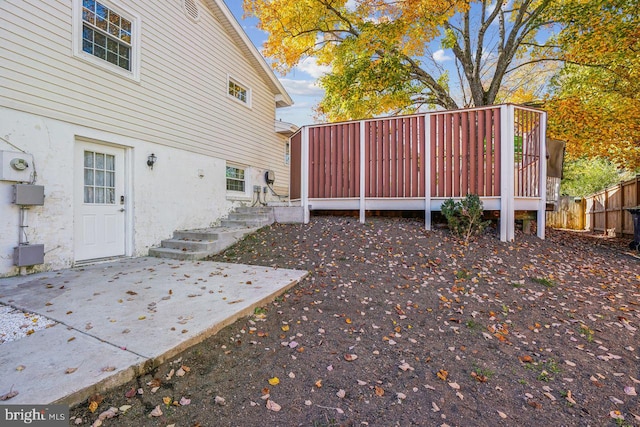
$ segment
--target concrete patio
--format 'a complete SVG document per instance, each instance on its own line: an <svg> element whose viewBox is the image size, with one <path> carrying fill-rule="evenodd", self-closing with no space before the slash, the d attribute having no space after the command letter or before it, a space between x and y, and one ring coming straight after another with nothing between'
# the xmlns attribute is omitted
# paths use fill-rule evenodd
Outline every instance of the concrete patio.
<svg viewBox="0 0 640 427"><path fill-rule="evenodd" d="M306 271L200 261L177 261L154 258L135 258L59 271L0 279L0 302L22 310L42 315L58 322L55 326L36 332L25 338L0 345L0 395L12 389L20 393L0 404L35 404L64 403L73 405L82 401L95 392L124 383L203 340L289 289L307 275Z"/></svg>

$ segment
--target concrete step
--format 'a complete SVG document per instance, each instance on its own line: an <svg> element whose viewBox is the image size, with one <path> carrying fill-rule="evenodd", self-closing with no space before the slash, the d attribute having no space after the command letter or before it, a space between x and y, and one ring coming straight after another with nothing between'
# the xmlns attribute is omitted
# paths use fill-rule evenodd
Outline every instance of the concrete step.
<svg viewBox="0 0 640 427"><path fill-rule="evenodd" d="M199 260L221 252L241 239L263 227L274 222L273 210L268 208L241 208L229 215L229 219L222 220L222 225L215 227L190 230L178 230L173 233L173 238L162 240L160 248L151 248L148 253L151 256L181 260Z"/></svg>
<svg viewBox="0 0 640 427"><path fill-rule="evenodd" d="M273 221L248 219L239 220L227 219L223 219L220 224L225 227L236 228L260 228L269 225L273 223Z"/></svg>
<svg viewBox="0 0 640 427"><path fill-rule="evenodd" d="M164 248L160 247L161 248L149 248L149 256L161 258L166 258L178 260L199 260L205 258L211 254L206 251L199 251L195 252L191 251L183 251L179 249Z"/></svg>
<svg viewBox="0 0 640 427"><path fill-rule="evenodd" d="M238 207L235 211L235 212L240 213L247 213L266 214L271 214L274 210L270 207L266 207L262 206L263 207Z"/></svg>
<svg viewBox="0 0 640 427"><path fill-rule="evenodd" d="M270 217L268 214L248 213L230 213L227 219L237 221L247 220L262 221L269 221Z"/></svg>
<svg viewBox="0 0 640 427"><path fill-rule="evenodd" d="M169 239L161 241L161 248L176 249L184 251L199 252L210 252L214 250L219 246L220 242L219 240L207 241L200 241L177 239Z"/></svg>

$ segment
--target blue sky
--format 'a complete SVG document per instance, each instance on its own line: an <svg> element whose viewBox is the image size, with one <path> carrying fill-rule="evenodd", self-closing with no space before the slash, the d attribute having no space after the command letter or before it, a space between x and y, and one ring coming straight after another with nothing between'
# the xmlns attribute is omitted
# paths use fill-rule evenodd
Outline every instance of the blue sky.
<svg viewBox="0 0 640 427"><path fill-rule="evenodd" d="M308 60L298 66L286 76L276 74L295 103L292 107L278 109L276 113L277 118L300 126L314 123L312 107L317 104L322 97L324 91L315 85L316 79L322 74L322 68L317 66L314 61ZM225 0L225 2L242 27L259 51L262 51L262 46L267 38L267 34L256 27L257 19L253 18L243 19L242 0Z"/></svg>

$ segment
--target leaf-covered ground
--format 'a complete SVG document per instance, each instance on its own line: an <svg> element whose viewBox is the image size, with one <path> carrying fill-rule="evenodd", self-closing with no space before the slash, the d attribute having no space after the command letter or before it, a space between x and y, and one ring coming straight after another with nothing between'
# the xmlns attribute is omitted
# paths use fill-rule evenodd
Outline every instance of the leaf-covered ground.
<svg viewBox="0 0 640 427"><path fill-rule="evenodd" d="M309 277L275 301L162 366L154 372L72 409L71 425L158 426L512 426L517 425L574 426L640 425L640 346L638 329L640 322L640 260L628 254L627 241L548 229L546 241L518 233L514 242L502 243L492 228L466 248L445 229L425 231L422 220L394 218L370 218L365 225L350 217L314 217L309 225L274 225L261 230L214 260L310 270ZM99 415L111 407L118 408L97 422Z"/></svg>

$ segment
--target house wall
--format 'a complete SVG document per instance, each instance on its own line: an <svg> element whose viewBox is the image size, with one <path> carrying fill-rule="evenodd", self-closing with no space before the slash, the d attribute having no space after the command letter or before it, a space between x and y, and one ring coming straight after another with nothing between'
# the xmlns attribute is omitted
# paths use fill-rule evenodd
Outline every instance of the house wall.
<svg viewBox="0 0 640 427"><path fill-rule="evenodd" d="M73 264L73 194L73 146L78 137L126 147L129 177L128 255L142 255L176 229L203 227L216 222L238 203L250 204L252 185L264 186L263 172L269 168L276 172L275 190L282 195L288 193L288 168L283 164L285 138L274 132L276 93L268 79L242 47L235 44L222 25L205 5L200 3L200 18L196 23L186 16L179 1L119 0L115 3L141 18L140 79L136 81L73 55L73 0L3 0L0 6L0 150L15 150L12 145L32 154L38 169L38 184L45 185L46 205L29 210L29 241L45 244L45 268L61 268ZM0 182L0 275L16 273L11 261L12 248L18 243L18 208L11 204L11 182ZM225 189L225 164L246 167L249 193L244 199L229 197ZM230 75L251 89L251 107L246 106L227 95L227 82ZM152 152L159 158L152 171L146 165L146 158Z"/></svg>

